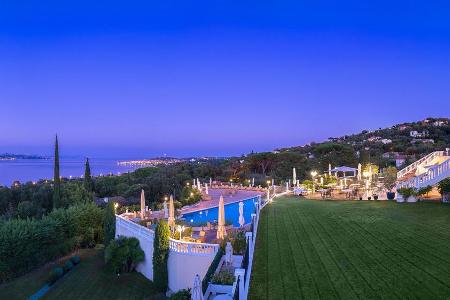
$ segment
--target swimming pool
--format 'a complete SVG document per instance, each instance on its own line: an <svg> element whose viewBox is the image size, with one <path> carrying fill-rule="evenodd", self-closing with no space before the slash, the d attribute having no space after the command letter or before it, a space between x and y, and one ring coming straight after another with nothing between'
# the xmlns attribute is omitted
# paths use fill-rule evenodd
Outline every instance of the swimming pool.
<svg viewBox="0 0 450 300"><path fill-rule="evenodd" d="M206 222L213 222L218 220L218 207L211 208L184 214L182 216L186 222L190 223L195 224ZM240 226L238 221L239 219L239 202L240 201L228 204L225 205L225 220L233 224L233 226L238 227ZM243 210L244 215L245 223L250 223L251 219L251 214L255 212L255 207L254 203L256 203L258 199L258 196L243 200L244 205Z"/></svg>

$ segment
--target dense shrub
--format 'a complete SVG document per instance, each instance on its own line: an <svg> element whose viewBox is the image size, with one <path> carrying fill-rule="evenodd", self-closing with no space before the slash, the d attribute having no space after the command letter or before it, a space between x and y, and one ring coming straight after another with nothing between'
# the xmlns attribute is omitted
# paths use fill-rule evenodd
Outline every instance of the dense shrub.
<svg viewBox="0 0 450 300"><path fill-rule="evenodd" d="M446 195L450 194L450 178L446 178L438 183L438 190L441 195Z"/></svg>
<svg viewBox="0 0 450 300"><path fill-rule="evenodd" d="M15 219L0 223L0 282L11 279L47 262L66 254L79 246L84 246L90 243L102 242L103 236L103 214L101 209L92 204L83 204L64 209L58 209L54 211L40 220L30 219L25 219L21 220Z"/></svg>
<svg viewBox="0 0 450 300"><path fill-rule="evenodd" d="M168 286L168 274L167 265L169 253L169 244L170 230L168 225L166 221L160 221L157 227L155 232L154 243L153 266L154 282L157 289L161 291L166 291Z"/></svg>
<svg viewBox="0 0 450 300"><path fill-rule="evenodd" d="M111 270L117 273L126 272L130 272L134 270L138 263L144 261L145 255L139 244L139 239L132 237L130 238L122 236L119 236L116 240L112 240L108 246L105 251L105 261Z"/></svg>
<svg viewBox="0 0 450 300"><path fill-rule="evenodd" d="M432 186L428 185L428 186L420 188L417 192L417 195L420 196L428 195L428 193L432 191Z"/></svg>
<svg viewBox="0 0 450 300"><path fill-rule="evenodd" d="M244 253L246 245L246 241L245 232L244 230L238 230L233 236L231 240L231 242L234 254L240 254L242 255Z"/></svg>
<svg viewBox="0 0 450 300"><path fill-rule="evenodd" d="M70 261L74 264L72 265L77 265L79 264L81 260L80 257L75 255L74 257L73 255L70 259Z"/></svg>
<svg viewBox="0 0 450 300"><path fill-rule="evenodd" d="M64 265L63 270L64 268L64 273L66 273L70 271L74 266L72 262L70 261L72 260L68 260Z"/></svg>
<svg viewBox="0 0 450 300"><path fill-rule="evenodd" d="M47 283L51 285L54 283L64 275L64 273L63 268L59 267L54 267L56 268L52 269L49 275L49 277L47 281Z"/></svg>
<svg viewBox="0 0 450 300"><path fill-rule="evenodd" d="M189 289L183 289L171 295L172 296L168 299L171 300L190 300L191 298L191 290Z"/></svg>

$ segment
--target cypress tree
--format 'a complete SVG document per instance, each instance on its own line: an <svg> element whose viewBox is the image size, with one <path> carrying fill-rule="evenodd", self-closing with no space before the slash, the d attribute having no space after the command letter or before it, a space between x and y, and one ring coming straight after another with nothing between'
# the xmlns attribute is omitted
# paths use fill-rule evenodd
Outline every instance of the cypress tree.
<svg viewBox="0 0 450 300"><path fill-rule="evenodd" d="M104 227L104 243L105 247L108 246L111 241L114 240L115 236L115 227L116 223L115 212L115 206L114 208L115 202L113 201L109 201L107 205L105 210Z"/></svg>
<svg viewBox="0 0 450 300"><path fill-rule="evenodd" d="M86 158L85 166L84 181L84 187L90 194L93 190L93 183L92 181L90 167L88 158Z"/></svg>
<svg viewBox="0 0 450 300"><path fill-rule="evenodd" d="M153 265L154 283L157 289L163 292L167 291L168 285L168 271L167 267L169 252L169 244L170 230L168 225L165 220L161 220L158 224L155 231L154 244Z"/></svg>
<svg viewBox="0 0 450 300"><path fill-rule="evenodd" d="M59 154L58 137L57 134L55 139L54 158L54 179L53 183L54 187L53 196L53 208L57 208L60 207L61 201L61 186L60 175Z"/></svg>

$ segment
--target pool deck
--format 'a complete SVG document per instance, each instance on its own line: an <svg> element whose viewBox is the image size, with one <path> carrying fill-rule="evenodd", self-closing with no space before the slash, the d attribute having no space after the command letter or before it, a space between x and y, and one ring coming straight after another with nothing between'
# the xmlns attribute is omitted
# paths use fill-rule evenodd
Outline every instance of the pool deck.
<svg viewBox="0 0 450 300"><path fill-rule="evenodd" d="M208 194L211 198L211 200L203 200L196 204L186 208L182 208L181 211L182 214L186 214L211 208L218 207L219 203L220 195L223 195L225 205L245 200L260 195L264 195L263 192L243 190L216 189L209 189L209 194Z"/></svg>

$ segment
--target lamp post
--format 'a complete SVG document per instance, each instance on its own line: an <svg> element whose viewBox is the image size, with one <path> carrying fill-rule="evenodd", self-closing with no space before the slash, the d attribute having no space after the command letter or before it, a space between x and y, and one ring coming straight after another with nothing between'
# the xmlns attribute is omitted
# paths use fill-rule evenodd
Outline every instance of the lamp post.
<svg viewBox="0 0 450 300"><path fill-rule="evenodd" d="M365 171L364 170L363 175L365 178L365 182L366 196L368 200L369 194L369 179L370 175L371 175L369 171Z"/></svg>
<svg viewBox="0 0 450 300"><path fill-rule="evenodd" d="M311 171L311 175L313 183L313 193L315 193L315 176L317 175L317 171Z"/></svg>
<svg viewBox="0 0 450 300"><path fill-rule="evenodd" d="M176 229L179 233L179 240L181 241L182 236L182 232L184 232L185 228L185 226L183 226L177 225Z"/></svg>
<svg viewBox="0 0 450 300"><path fill-rule="evenodd" d="M267 187L270 188L270 184L271 182L272 181L268 180L265 182L267 183Z"/></svg>

